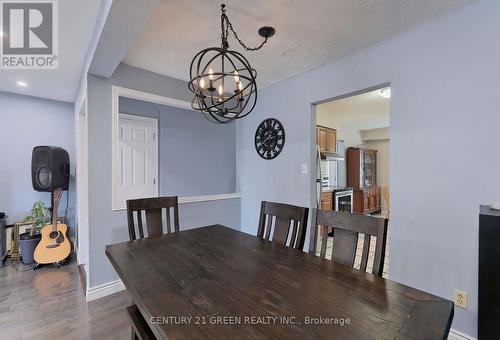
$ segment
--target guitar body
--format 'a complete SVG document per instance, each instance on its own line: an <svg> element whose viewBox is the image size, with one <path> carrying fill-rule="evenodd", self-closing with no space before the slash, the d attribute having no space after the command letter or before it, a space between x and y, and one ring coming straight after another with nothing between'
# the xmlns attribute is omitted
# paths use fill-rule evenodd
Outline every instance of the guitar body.
<svg viewBox="0 0 500 340"><path fill-rule="evenodd" d="M67 225L63 224L57 224L55 227L52 223L42 228L41 233L41 239L36 248L35 247L34 258L37 263L44 264L49 264L64 260L70 255L71 249L71 244L67 235Z"/></svg>

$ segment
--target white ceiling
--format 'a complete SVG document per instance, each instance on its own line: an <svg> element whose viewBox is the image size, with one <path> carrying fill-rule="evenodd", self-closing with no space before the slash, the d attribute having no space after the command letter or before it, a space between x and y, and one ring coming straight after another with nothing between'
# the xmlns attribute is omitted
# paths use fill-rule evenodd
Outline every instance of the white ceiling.
<svg viewBox="0 0 500 340"><path fill-rule="evenodd" d="M249 45L256 45L261 40L256 31L261 26L270 25L276 28L276 34L262 50L243 53L258 72L257 82L261 88L341 57L413 27L472 1L468 0L312 0L252 0L227 0L227 14L239 36ZM165 75L184 80L188 79L189 63L196 52L210 46L220 46L220 1L208 0L171 0L160 3L142 32L135 40L123 61L127 64ZM231 48L243 52L234 39L230 37Z"/></svg>
<svg viewBox="0 0 500 340"><path fill-rule="evenodd" d="M356 122L360 129L370 129L390 126L390 98L382 97L380 89L344 98L323 103L317 105L317 111L323 114L329 114L333 116L341 122L348 122L346 121Z"/></svg>
<svg viewBox="0 0 500 340"><path fill-rule="evenodd" d="M59 68L55 70L6 70L0 69L0 91L4 91L70 102L74 101L87 54L91 41L97 16L100 8L101 0L64 0L58 2L59 10ZM22 81L27 83L29 87L21 88L17 86L16 81Z"/></svg>
<svg viewBox="0 0 500 340"><path fill-rule="evenodd" d="M351 141L353 138L349 136L356 133L360 139L359 131L382 128L386 128L390 126L390 99L380 96L380 90L373 91L329 102L317 105L317 124L337 129L340 138L345 139L349 146L357 145L356 142Z"/></svg>

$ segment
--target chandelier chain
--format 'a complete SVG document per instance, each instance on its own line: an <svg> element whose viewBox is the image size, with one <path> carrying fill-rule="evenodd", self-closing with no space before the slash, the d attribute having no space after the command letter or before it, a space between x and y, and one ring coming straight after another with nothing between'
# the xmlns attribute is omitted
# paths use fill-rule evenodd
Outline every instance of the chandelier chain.
<svg viewBox="0 0 500 340"><path fill-rule="evenodd" d="M225 13L225 5L222 5L221 25L222 35L221 33L222 41L222 48L228 48L229 46L227 39L229 35L229 31L230 29L235 38L243 48L247 51L254 51L258 50L263 47L266 43L269 38L265 37L261 44L256 47L250 47L245 44L239 37L232 25L229 19Z"/></svg>

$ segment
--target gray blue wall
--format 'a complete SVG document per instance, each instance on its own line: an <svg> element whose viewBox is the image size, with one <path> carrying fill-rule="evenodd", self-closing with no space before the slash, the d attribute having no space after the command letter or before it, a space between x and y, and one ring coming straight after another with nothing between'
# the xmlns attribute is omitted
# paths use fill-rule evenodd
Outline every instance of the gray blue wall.
<svg viewBox="0 0 500 340"><path fill-rule="evenodd" d="M74 234L75 205L74 152L73 104L10 93L0 92L0 211L4 212L9 216L8 223L14 223L19 221L29 214L34 202L40 200L50 207L50 193L43 193L34 191L31 179L31 159L33 147L39 145L51 145L63 147L69 152L71 163L71 180L69 194L68 221L70 228L70 233ZM66 192L61 201L59 212L63 215L66 204Z"/></svg>
<svg viewBox="0 0 500 340"><path fill-rule="evenodd" d="M119 107L120 112L156 118L159 120L159 170L160 194L166 196L170 195L189 196L229 193L235 193L236 177L236 129L235 124L228 125L208 124L205 118L198 113L183 109L165 106L127 98L120 98Z"/></svg>
<svg viewBox="0 0 500 340"><path fill-rule="evenodd" d="M301 175L301 163L313 164L314 134L312 123L311 103L388 82L392 83L391 114L391 185L390 278L399 282L451 299L455 288L469 292L469 309L456 308L452 328L476 336L477 309L478 205L500 200L500 135L497 130L500 125L500 45L497 40L500 29L500 1L486 0L475 2L454 12L353 54L335 62L276 84L259 92L259 100L253 114L237 123L237 166L238 186L242 196L241 230L256 234L260 200L272 200L310 206L315 200L310 190L314 187L310 175ZM266 117L277 117L285 126L287 139L283 152L273 161L263 160L256 154L253 143L255 128Z"/></svg>
<svg viewBox="0 0 500 340"><path fill-rule="evenodd" d="M126 241L128 237L125 211L112 211L112 173L111 169L112 149L111 128L112 124L111 87L115 85L186 101L190 101L185 82L121 64L111 79L88 75L89 145L89 209L90 213L89 270L90 288L113 281L118 278L104 253L105 245ZM221 201L181 204L179 209L181 230L205 225L218 223L239 229L240 217L240 199L231 199ZM185 140L191 137L194 141L208 132L204 129L214 129L213 125L198 113L174 109L162 108L161 117L165 117L166 127L160 133L169 139L171 132L169 122L178 124L179 129L186 134L181 137ZM227 145L235 144L235 125L228 125L212 132L219 132L226 140L224 144L226 156L204 157L202 168L208 169L213 168L218 169L219 164L214 163L223 158L225 163L224 169L230 178L235 176L234 148L227 148ZM168 178L162 181L162 192L169 194L181 189L192 195L229 192L235 186L228 181L221 180L219 189L207 183L212 180L206 177L207 185L196 182L196 186L190 186L190 182L177 184L170 183ZM178 174L183 165L186 172L192 171L191 167L196 166L195 158L185 158L172 150L172 155L164 156L165 162L180 162L171 168L173 172ZM221 146L221 139L213 137L210 142L214 149ZM164 145L161 152L168 151L170 146ZM197 144L194 142L190 145L196 148ZM195 192L199 184L200 192ZM212 149L209 144L205 150ZM136 106L135 111L141 111ZM182 182L187 179L182 177Z"/></svg>

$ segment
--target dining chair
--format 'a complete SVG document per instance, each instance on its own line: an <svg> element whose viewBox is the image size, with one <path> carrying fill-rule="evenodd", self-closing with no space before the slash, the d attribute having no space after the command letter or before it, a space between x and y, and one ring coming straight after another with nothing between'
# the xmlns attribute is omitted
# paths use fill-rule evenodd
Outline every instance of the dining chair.
<svg viewBox="0 0 500 340"><path fill-rule="evenodd" d="M147 237L153 237L163 235L162 209L166 210L167 233L172 233L171 215L170 210L173 209L173 231L178 232L179 230L178 203L178 196L173 196L171 197L161 197L138 199L127 200L127 215L129 234L130 240L137 240L135 229L134 216L134 212L136 212L137 220L137 227L140 239L145 237L145 232L142 219L142 212L145 211Z"/></svg>
<svg viewBox="0 0 500 340"><path fill-rule="evenodd" d="M148 324L141 313L135 304L126 308L130 323L131 323L131 340L155 340L156 338Z"/></svg>
<svg viewBox="0 0 500 340"><path fill-rule="evenodd" d="M358 239L360 234L364 235L361 253L360 270L366 271L369 257L371 239L372 235L376 237L375 251L373 262L372 273L382 277L383 273L387 234L388 219L359 214L353 214L346 212L313 209L312 214L312 233L310 240L309 252L317 255L318 235L321 237L321 247L319 257L326 258L328 234L331 227L334 231L331 260L353 267L354 267L358 245ZM322 234L318 231L323 227Z"/></svg>
<svg viewBox="0 0 500 340"><path fill-rule="evenodd" d="M294 248L303 250L307 226L308 214L308 208L274 202L262 201L257 236L263 239L279 243Z"/></svg>

